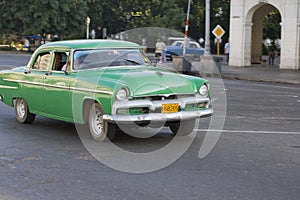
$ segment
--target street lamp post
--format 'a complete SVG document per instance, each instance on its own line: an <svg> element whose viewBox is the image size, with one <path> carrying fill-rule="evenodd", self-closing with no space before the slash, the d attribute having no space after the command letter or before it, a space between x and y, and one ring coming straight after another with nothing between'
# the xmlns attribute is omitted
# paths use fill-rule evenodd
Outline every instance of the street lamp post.
<svg viewBox="0 0 300 200"><path fill-rule="evenodd" d="M221 65L218 67L214 59L214 56L211 55L210 40L210 0L206 0L205 13L205 51L203 56L199 56L201 57L200 62L198 68L199 69L201 74L213 74L220 75L221 69ZM209 140L212 139L211 137Z"/></svg>
<svg viewBox="0 0 300 200"><path fill-rule="evenodd" d="M90 22L90 18L91 17L87 16L86 21L87 26L86 29L86 39L89 39L89 28Z"/></svg>
<svg viewBox="0 0 300 200"><path fill-rule="evenodd" d="M206 0L206 9L205 14L206 12L205 19L205 55L209 55L211 54L210 43L210 0Z"/></svg>

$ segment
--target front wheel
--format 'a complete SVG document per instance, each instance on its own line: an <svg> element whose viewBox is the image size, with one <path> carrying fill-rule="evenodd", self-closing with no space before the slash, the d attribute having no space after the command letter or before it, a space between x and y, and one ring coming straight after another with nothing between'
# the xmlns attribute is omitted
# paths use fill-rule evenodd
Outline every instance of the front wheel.
<svg viewBox="0 0 300 200"><path fill-rule="evenodd" d="M169 127L170 129L175 135L186 136L193 132L195 126L196 120L194 119L190 119L192 120L178 122L178 123L171 124Z"/></svg>
<svg viewBox="0 0 300 200"><path fill-rule="evenodd" d="M25 99L19 98L18 97L15 101L14 107L15 107L16 118L19 123L31 123L33 122L35 118L35 114L30 113L29 110L28 105Z"/></svg>
<svg viewBox="0 0 300 200"><path fill-rule="evenodd" d="M103 112L99 104L95 103L90 107L88 121L89 128L91 137L96 141L105 141L106 139L111 140L114 138L116 130L116 126L107 122L106 123L103 119Z"/></svg>

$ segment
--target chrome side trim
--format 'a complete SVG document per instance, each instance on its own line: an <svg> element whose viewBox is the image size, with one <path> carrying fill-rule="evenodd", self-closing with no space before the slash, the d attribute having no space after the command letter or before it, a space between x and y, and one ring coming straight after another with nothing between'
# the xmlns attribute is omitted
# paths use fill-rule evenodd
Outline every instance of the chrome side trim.
<svg viewBox="0 0 300 200"><path fill-rule="evenodd" d="M52 88L65 89L69 90L69 87L65 86L57 85L43 84L40 85L42 86L51 87Z"/></svg>
<svg viewBox="0 0 300 200"><path fill-rule="evenodd" d="M46 87L48 87L62 89L78 91L90 92L95 93L106 94L111 95L114 93L109 91L104 91L91 89L83 88L71 87L59 85L46 84L37 82L24 81L20 80L6 79L2 79L5 81L19 83L33 85L41 86Z"/></svg>
<svg viewBox="0 0 300 200"><path fill-rule="evenodd" d="M93 90L94 89L80 88L70 87L70 90L81 91L89 92L96 93L105 94L112 95L113 93L114 92L107 91Z"/></svg>
<svg viewBox="0 0 300 200"><path fill-rule="evenodd" d="M42 83L36 82L24 81L20 80L4 79L3 80L10 82L12 82L19 83L32 85L43 86L55 88L64 89L69 89L69 87L60 85L54 85Z"/></svg>
<svg viewBox="0 0 300 200"><path fill-rule="evenodd" d="M2 79L5 81L19 83L26 83L27 81L16 80L12 79ZM30 83L31 83L31 82L27 82ZM33 83L34 82L32 82L32 83Z"/></svg>
<svg viewBox="0 0 300 200"><path fill-rule="evenodd" d="M18 87L10 86L0 85L0 88L9 89L18 89Z"/></svg>

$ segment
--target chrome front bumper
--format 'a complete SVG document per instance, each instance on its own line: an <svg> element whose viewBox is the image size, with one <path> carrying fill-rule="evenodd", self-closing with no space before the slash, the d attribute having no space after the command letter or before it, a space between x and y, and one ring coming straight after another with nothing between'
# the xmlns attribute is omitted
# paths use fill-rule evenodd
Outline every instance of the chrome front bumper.
<svg viewBox="0 0 300 200"><path fill-rule="evenodd" d="M213 109L209 108L204 110L190 111L186 111L174 113L167 113L169 114L163 113L153 113L137 115L104 115L103 118L106 121L113 123L124 123L133 122L137 123L150 122L168 122L186 120L199 118L203 117L207 117L213 114Z"/></svg>
<svg viewBox="0 0 300 200"><path fill-rule="evenodd" d="M211 107L211 103L210 98L201 96L199 95L195 95L197 96L181 97L174 99L165 99L153 101L144 99L145 100L133 100L121 102L116 101L113 105L112 110L112 114L106 114L103 116L104 120L112 123L125 122L123 123L130 122L135 122L140 123L152 121L150 122L165 122L185 120L194 119L202 117L209 116L213 114L213 110ZM121 115L117 114L119 109L141 108L143 107L148 108L150 112L148 113L131 115L127 114ZM163 104L174 104L174 103L178 104L182 111L171 113L162 113L156 111L161 110ZM201 104L205 102L206 108L199 110L191 110L185 111L185 108L192 104Z"/></svg>

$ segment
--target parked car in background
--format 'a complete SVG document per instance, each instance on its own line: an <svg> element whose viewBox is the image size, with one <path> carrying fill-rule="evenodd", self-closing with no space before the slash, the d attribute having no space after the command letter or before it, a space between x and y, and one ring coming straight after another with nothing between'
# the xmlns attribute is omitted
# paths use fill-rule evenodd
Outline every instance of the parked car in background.
<svg viewBox="0 0 300 200"><path fill-rule="evenodd" d="M26 66L0 71L0 100L4 103L15 108L16 120L21 123L32 123L37 115L80 124L87 124L91 137L97 141L113 138L118 124L132 124L145 127L149 125L168 126L174 134L186 135L192 132L197 118L208 116L213 113L211 106L208 81L198 77L189 76L153 67L144 53L141 46L130 42L110 40L75 40L48 43L38 48L34 53Z"/></svg>
<svg viewBox="0 0 300 200"><path fill-rule="evenodd" d="M172 59L172 56L183 56L184 40L177 40L179 41L174 41L171 45L167 46L166 47L166 55L167 59ZM192 41L188 40L187 42L186 53L194 56L198 56L203 55L205 50L200 45L200 44L194 41Z"/></svg>

